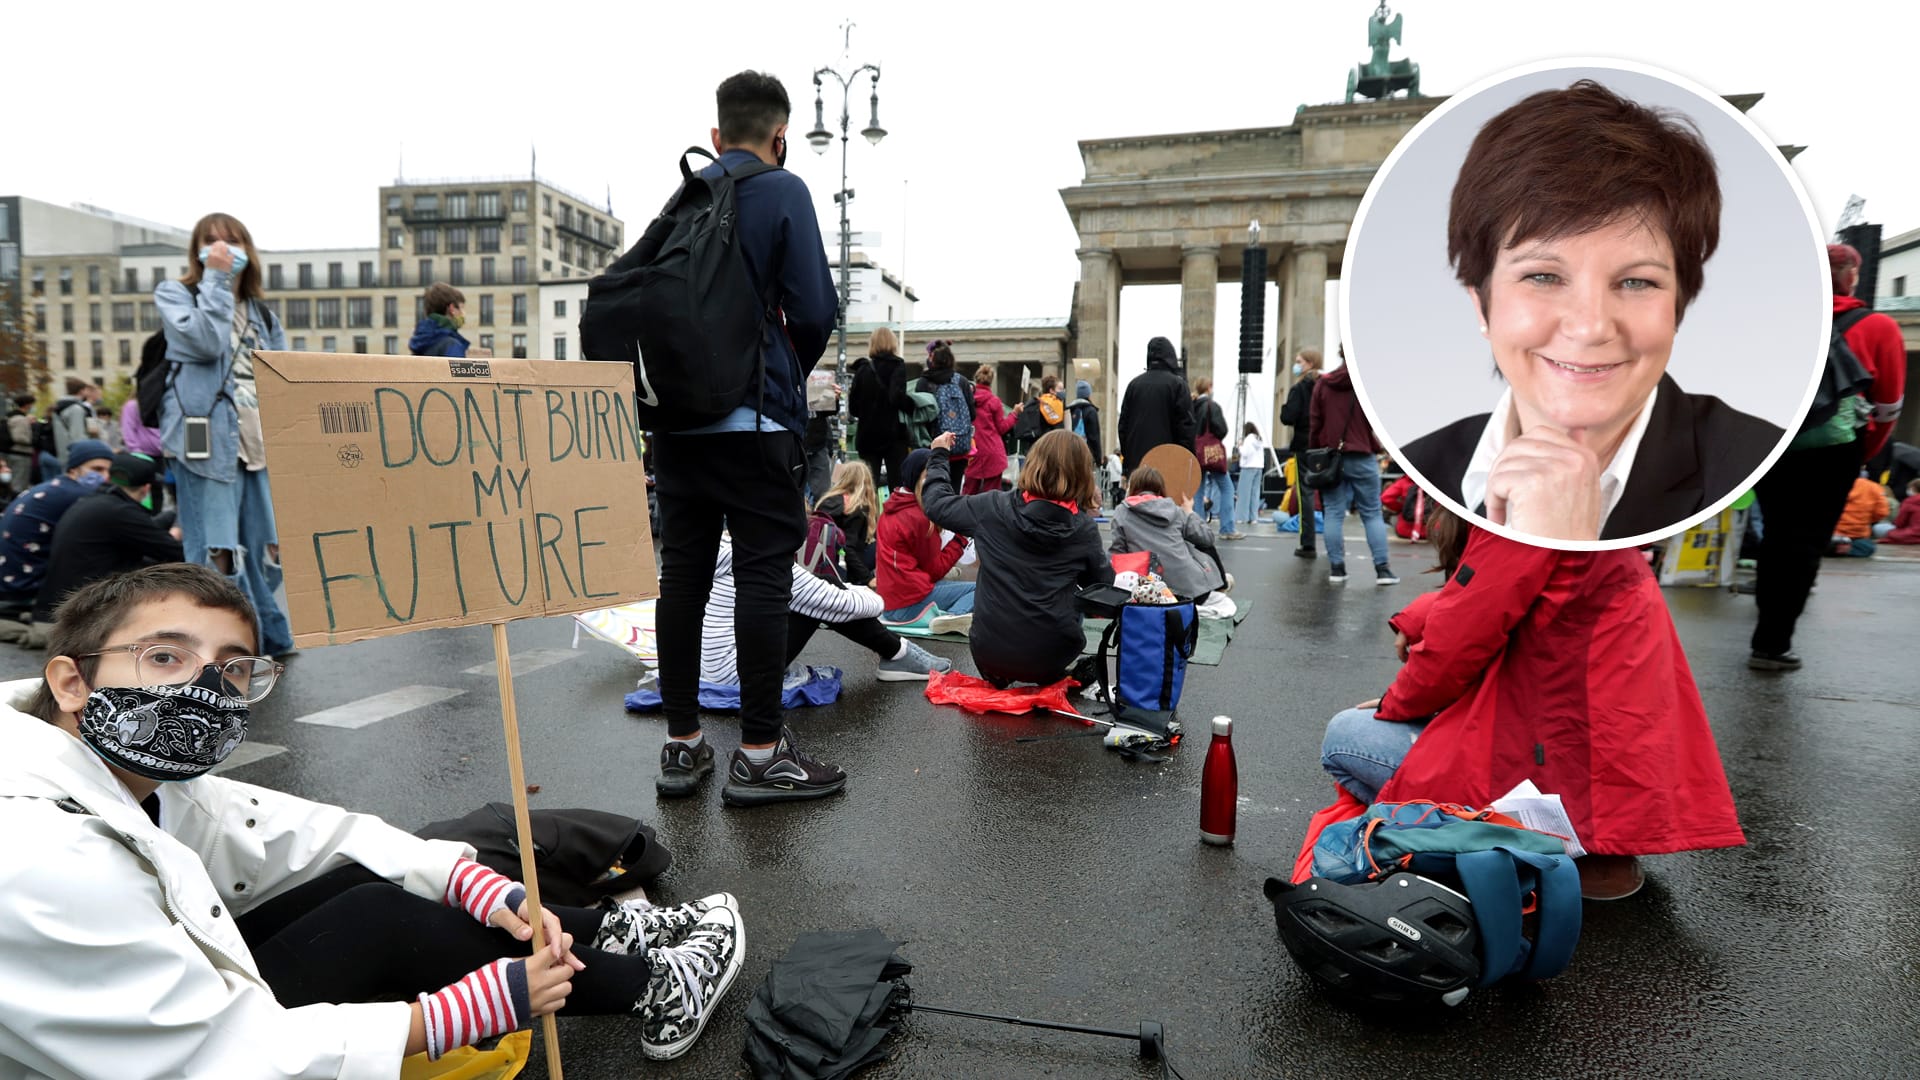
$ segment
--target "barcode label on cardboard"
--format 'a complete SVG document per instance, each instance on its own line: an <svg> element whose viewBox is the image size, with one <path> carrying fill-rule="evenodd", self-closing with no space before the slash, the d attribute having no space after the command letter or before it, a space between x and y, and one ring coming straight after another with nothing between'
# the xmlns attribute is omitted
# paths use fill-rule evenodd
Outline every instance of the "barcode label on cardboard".
<svg viewBox="0 0 1920 1080"><path fill-rule="evenodd" d="M329 402L318 405L323 433L328 435L363 434L372 432L370 405L360 402Z"/></svg>

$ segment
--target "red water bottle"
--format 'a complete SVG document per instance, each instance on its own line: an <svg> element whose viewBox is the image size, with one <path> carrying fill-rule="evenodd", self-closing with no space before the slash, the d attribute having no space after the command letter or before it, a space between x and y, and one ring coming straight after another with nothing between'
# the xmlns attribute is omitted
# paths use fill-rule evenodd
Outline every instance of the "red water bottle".
<svg viewBox="0 0 1920 1080"><path fill-rule="evenodd" d="M1202 768L1200 835L1204 843L1229 846L1233 841L1237 801L1237 767L1230 737L1232 721L1227 716L1215 716L1212 721L1213 736Z"/></svg>

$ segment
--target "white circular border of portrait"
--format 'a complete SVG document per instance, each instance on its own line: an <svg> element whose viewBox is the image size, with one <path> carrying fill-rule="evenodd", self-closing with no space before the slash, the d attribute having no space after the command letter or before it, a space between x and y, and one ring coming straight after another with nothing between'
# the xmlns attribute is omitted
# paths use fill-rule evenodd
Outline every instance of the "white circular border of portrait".
<svg viewBox="0 0 1920 1080"><path fill-rule="evenodd" d="M1360 248L1356 243L1368 213L1390 174L1409 147L1457 106L1517 78L1555 71L1617 70L1661 80L1719 109L1759 143L1778 168L1806 217L1812 257L1818 261L1822 276L1827 275L1826 240L1807 192L1787 160L1778 151L1776 142L1719 94L1686 77L1655 65L1609 57L1578 56L1540 60L1509 68L1476 81L1429 112L1395 145L1369 184L1354 217L1342 266L1342 280L1352 280ZM1751 489L1785 451L1797 431L1789 428L1753 473L1710 506L1663 531L1610 540L1560 540L1520 532L1475 513L1437 490L1405 460L1396 441L1379 425L1358 365L1350 355L1345 363L1351 368L1355 395L1383 446L1426 493L1465 521L1510 540L1535 546L1570 551L1606 551L1643 547L1678 535L1717 515ZM1351 319L1351 289L1340 289L1339 324L1343 340L1357 356ZM1813 363L1795 416L1804 417L1818 389L1825 362ZM1832 316L1830 305L1821 315L1819 335L1809 352L1823 361L1831 334Z"/></svg>

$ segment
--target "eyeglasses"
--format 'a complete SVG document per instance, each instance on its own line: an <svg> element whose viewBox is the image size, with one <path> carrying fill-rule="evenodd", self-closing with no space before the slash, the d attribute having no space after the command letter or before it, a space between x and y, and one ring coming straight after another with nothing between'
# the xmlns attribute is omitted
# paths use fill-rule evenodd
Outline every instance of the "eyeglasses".
<svg viewBox="0 0 1920 1080"><path fill-rule="evenodd" d="M177 645L161 643L130 643L83 654L79 658L97 657L115 653L127 653L133 655L138 684L145 686L175 686L193 683L208 666L218 669L229 696L250 704L262 700L274 687L286 666L263 657L243 656L216 663Z"/></svg>

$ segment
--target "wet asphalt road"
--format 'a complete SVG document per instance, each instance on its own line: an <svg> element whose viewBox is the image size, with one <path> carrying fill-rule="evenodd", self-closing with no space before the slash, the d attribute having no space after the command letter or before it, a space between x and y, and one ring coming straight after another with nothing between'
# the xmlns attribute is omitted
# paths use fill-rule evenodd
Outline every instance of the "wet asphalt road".
<svg viewBox="0 0 1920 1080"><path fill-rule="evenodd" d="M1363 569L1341 587L1271 534L1224 550L1254 610L1218 667L1191 667L1180 713L1197 734L1215 712L1235 717L1242 797L1236 847L1211 849L1196 840L1202 734L1163 765L1127 764L1090 737L1016 745L1015 736L1072 731L1068 721L973 716L927 704L918 685L873 682L871 658L834 635L818 635L805 658L848 670L844 700L791 718L805 745L850 771L848 793L824 802L751 810L721 808L716 779L702 798L657 804L652 784L664 723L622 711L640 666L598 641L516 680L533 806L592 806L634 814L655 825L677 862L651 892L661 901L726 889L740 896L750 941L745 970L698 1044L681 1060L656 1066L639 1055L636 1024L623 1018L563 1018L559 1031L569 1078L740 1076L745 1001L799 931L876 926L903 942L921 1002L1130 1029L1143 1018L1164 1021L1173 1061L1190 1080L1254 1077L1908 1077L1920 1075L1920 892L1920 797L1913 782L1920 745L1920 679L1915 662L1920 561L1829 562L1795 644L1808 666L1797 674L1760 676L1744 668L1752 599L1714 590L1668 590L1750 839L1745 849L1650 858L1648 889L1626 902L1586 905L1584 935L1570 971L1540 987L1480 992L1438 1024L1342 1011L1315 994L1281 948L1260 882L1288 867L1310 813L1330 799L1316 756L1326 716L1382 691L1397 668L1383 620L1425 586L1425 549L1394 545L1402 586L1375 589ZM254 719L253 741L289 749L233 770L234 777L377 813L408 828L507 796L507 769L494 683L487 629L430 632L302 653ZM870 1077L1155 1077L1126 1042L923 1015L909 1018ZM459 695L352 731L293 719L412 684L440 687ZM512 627L515 653L567 648L572 623L562 618ZM40 657L0 645L0 675L36 672ZM723 752L737 742L737 725L718 717L707 728ZM527 1077L547 1076L538 1039ZM968 668L964 646L932 645Z"/></svg>

